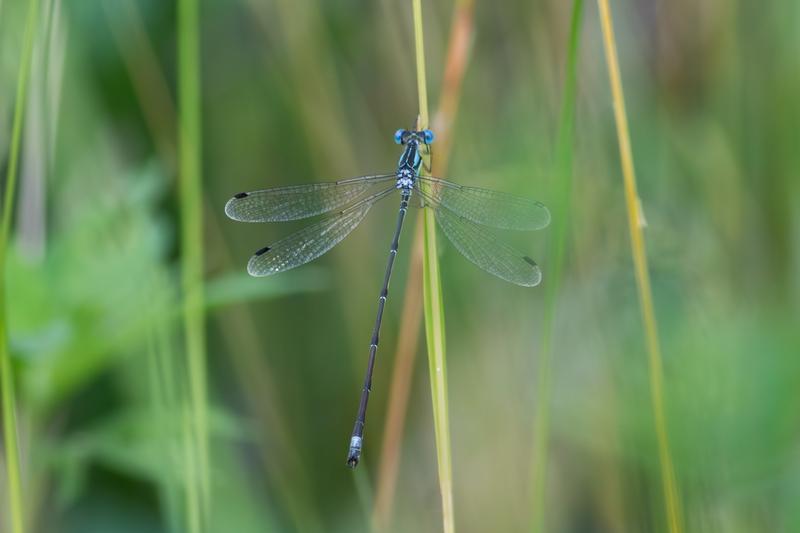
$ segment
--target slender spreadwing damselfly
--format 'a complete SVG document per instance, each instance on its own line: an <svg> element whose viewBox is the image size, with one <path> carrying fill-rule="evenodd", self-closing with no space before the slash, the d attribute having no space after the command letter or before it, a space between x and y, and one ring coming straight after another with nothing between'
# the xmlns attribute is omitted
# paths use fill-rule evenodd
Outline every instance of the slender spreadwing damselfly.
<svg viewBox="0 0 800 533"><path fill-rule="evenodd" d="M388 288L405 216L413 194L417 205L433 210L438 225L459 252L480 268L502 279L521 286L536 286L541 280L541 271L532 259L500 241L487 228L529 231L541 229L549 225L550 213L542 203L486 189L464 186L436 177L421 175L422 155L428 151L435 135L429 130L397 130L394 140L404 147L395 172L351 178L332 182L279 187L237 194L226 203L225 212L232 219L245 222L285 222L326 214L321 220L255 252L248 262L248 272L254 276L265 276L285 271L312 261L337 245L361 223L373 205L399 190L400 206L379 299L377 314L371 338L367 368L355 424L351 437L347 462L351 468L357 466L361 454L367 405L371 388L373 371Z"/></svg>

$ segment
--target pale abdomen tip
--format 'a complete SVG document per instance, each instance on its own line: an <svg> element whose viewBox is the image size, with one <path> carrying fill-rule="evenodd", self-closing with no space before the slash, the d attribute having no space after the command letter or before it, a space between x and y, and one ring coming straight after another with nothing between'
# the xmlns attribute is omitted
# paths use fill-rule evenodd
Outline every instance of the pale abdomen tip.
<svg viewBox="0 0 800 533"><path fill-rule="evenodd" d="M349 467L354 469L359 463L362 445L362 438L354 435L351 439L350 444L347 462L347 464Z"/></svg>

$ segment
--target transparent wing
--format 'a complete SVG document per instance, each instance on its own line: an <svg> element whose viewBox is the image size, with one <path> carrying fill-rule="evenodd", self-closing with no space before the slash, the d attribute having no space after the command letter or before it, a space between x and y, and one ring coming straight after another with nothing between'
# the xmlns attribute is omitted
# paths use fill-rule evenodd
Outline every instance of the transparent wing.
<svg viewBox="0 0 800 533"><path fill-rule="evenodd" d="M441 205L475 223L501 229L526 230L537 230L546 227L550 221L550 213L544 204L533 200L487 189L463 186L443 179L427 176L420 176L416 186L419 190L421 180L426 186L427 192L433 203Z"/></svg>
<svg viewBox="0 0 800 533"><path fill-rule="evenodd" d="M317 223L305 227L271 245L258 250L249 260L247 269L251 276L265 276L285 271L304 264L324 254L340 242L359 225L369 210L376 202L390 194L396 188L392 187L362 200L333 216L328 217Z"/></svg>
<svg viewBox="0 0 800 533"><path fill-rule="evenodd" d="M239 193L229 200L225 207L225 212L230 219L246 222L272 222L297 220L333 211L355 200L369 189L372 185L395 179L395 174L383 174L385 175L365 176L332 182L307 184L272 188L256 191Z"/></svg>
<svg viewBox="0 0 800 533"><path fill-rule="evenodd" d="M541 280L541 272L538 266L531 258L516 250L512 247L497 240L493 234L471 220L441 205L433 205L436 220L445 234L459 252L480 268L502 279L521 286L534 286L539 284Z"/></svg>

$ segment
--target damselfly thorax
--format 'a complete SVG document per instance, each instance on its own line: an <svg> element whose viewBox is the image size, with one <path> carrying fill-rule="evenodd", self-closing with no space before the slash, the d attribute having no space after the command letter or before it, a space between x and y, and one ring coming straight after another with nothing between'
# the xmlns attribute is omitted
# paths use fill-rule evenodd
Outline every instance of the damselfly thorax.
<svg viewBox="0 0 800 533"><path fill-rule="evenodd" d="M423 162L422 156L420 152L422 146L426 148L434 141L434 134L429 130L417 131L401 130L395 132L395 142L405 146L405 147L398 161L396 176L397 178L396 188L401 189L410 195L418 175Z"/></svg>

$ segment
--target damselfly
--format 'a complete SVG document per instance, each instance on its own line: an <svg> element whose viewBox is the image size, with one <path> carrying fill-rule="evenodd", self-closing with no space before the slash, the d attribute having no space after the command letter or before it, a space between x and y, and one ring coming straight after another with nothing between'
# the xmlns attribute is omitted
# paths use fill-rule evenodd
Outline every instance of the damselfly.
<svg viewBox="0 0 800 533"><path fill-rule="evenodd" d="M395 141L404 147L395 172L347 179L334 182L279 187L237 194L226 203L225 212L232 219L245 222L277 222L297 220L333 212L323 219L255 252L248 263L248 272L254 276L267 276L302 265L326 253L354 230L362 221L373 205L397 190L400 195L400 206L378 303L377 315L371 338L367 368L356 420L350 442L347 464L354 469L361 455L366 413L381 325L391 275L404 218L414 192L419 206L432 209L439 226L459 252L479 267L504 280L523 286L536 286L541 280L541 271L532 259L496 239L486 227L515 230L537 230L546 227L550 220L549 210L539 202L486 189L463 186L446 180L420 174L423 162L423 152L427 153L435 135L429 130L401 130L395 132Z"/></svg>

